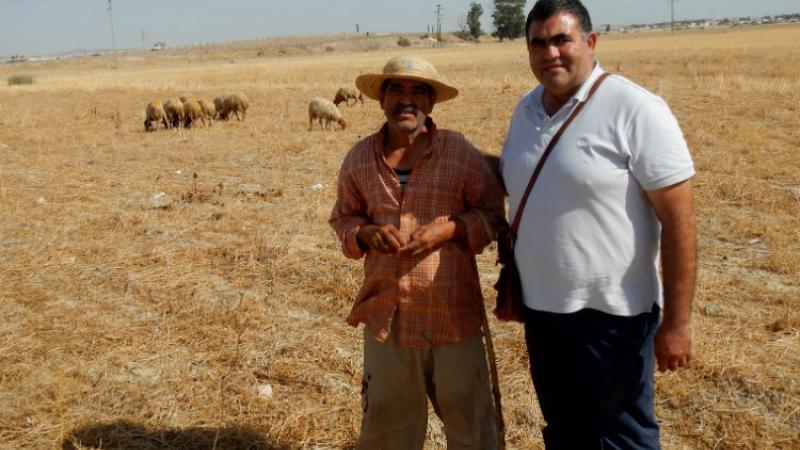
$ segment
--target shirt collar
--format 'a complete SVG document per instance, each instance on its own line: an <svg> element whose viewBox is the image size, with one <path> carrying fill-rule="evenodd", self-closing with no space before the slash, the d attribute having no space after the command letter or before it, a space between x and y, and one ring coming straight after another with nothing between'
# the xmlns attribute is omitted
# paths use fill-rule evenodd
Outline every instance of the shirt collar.
<svg viewBox="0 0 800 450"><path fill-rule="evenodd" d="M437 127L432 118L429 115L424 122L430 136L430 144L428 149L425 154L432 152L439 147ZM384 123L380 130L374 135L372 148L379 156L383 156L383 147L388 129L388 123Z"/></svg>
<svg viewBox="0 0 800 450"><path fill-rule="evenodd" d="M572 97L571 101L576 100L583 102L587 99L589 90L590 90L594 83L600 76L604 71L600 66L598 62L595 62L593 69L589 76L578 91Z"/></svg>

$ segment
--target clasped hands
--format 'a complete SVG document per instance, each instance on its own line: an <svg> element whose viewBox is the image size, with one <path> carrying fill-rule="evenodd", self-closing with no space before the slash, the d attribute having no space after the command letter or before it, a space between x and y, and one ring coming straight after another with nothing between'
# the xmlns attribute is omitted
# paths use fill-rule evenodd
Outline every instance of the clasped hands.
<svg viewBox="0 0 800 450"><path fill-rule="evenodd" d="M357 234L357 239L362 246L370 248L382 253L409 256L416 256L432 252L448 241L453 239L457 234L457 223L454 219L443 223L432 223L419 226L406 240L394 224L377 225L373 224L362 225Z"/></svg>

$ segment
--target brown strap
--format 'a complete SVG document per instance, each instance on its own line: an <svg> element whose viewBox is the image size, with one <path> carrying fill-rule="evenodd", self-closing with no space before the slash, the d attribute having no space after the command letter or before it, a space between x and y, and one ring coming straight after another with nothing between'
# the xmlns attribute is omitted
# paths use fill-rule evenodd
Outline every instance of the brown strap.
<svg viewBox="0 0 800 450"><path fill-rule="evenodd" d="M517 232L522 217L522 213L533 186L539 175L547 158L552 151L562 134L589 100L600 85L609 74L607 71L596 80L587 95L586 99L578 104L551 140L541 157L535 169L523 195L511 226L511 234L512 238L516 239Z"/></svg>

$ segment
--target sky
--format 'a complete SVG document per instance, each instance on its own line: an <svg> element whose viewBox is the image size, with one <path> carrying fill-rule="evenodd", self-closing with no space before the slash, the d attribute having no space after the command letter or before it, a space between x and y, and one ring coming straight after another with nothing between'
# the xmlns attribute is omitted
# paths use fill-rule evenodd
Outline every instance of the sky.
<svg viewBox="0 0 800 450"><path fill-rule="evenodd" d="M359 24L361 32L424 32L435 23L434 12L437 3L442 5L442 31L458 31L472 0L296 0L290 1L256 0L111 0L116 49L151 47L155 41L163 41L169 46L177 46L278 36L355 32L355 25ZM0 58L14 55L37 56L58 54L70 51L112 49L112 41L108 10L109 0L0 0ZM796 0L679 0L674 4L676 20L774 15L800 12L800 2ZM584 0L595 26L641 24L668 21L670 16L669 0ZM493 0L478 0L483 7L482 26L485 32L492 31ZM529 0L525 10L526 14L535 1Z"/></svg>

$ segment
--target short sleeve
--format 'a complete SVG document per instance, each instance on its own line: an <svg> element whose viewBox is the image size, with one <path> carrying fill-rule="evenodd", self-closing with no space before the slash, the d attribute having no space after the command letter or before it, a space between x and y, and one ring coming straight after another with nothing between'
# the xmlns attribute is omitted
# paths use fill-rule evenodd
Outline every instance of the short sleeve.
<svg viewBox="0 0 800 450"><path fill-rule="evenodd" d="M692 177L695 173L693 162L685 139L676 118L662 99L654 95L643 101L628 122L627 136L629 151L631 152L630 169L636 179L645 190L657 190L678 183Z"/></svg>

